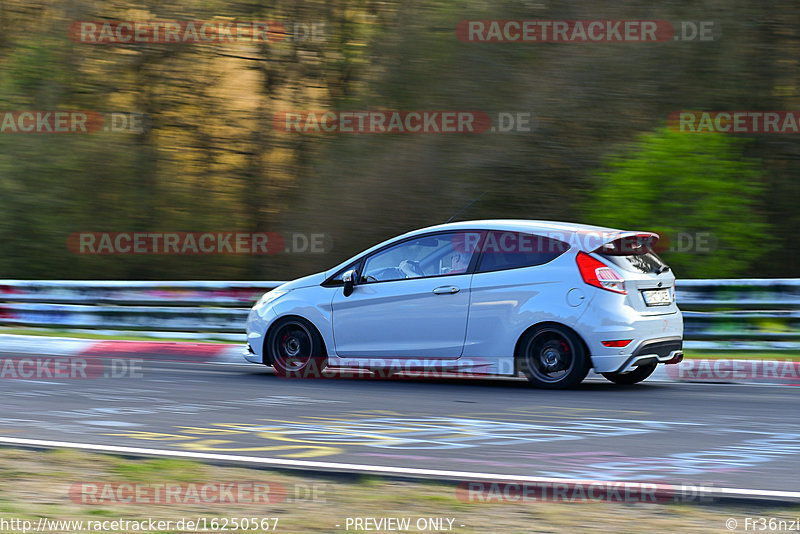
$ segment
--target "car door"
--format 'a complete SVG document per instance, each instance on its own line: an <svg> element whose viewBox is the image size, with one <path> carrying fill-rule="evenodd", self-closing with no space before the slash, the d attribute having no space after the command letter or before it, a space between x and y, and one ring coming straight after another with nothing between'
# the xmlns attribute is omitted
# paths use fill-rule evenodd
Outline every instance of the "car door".
<svg viewBox="0 0 800 534"><path fill-rule="evenodd" d="M474 247L470 243L477 244L480 234L475 232L466 237L463 231L433 234L412 238L380 250L365 258L354 291L346 297L343 291L337 291L332 300L333 329L336 354L343 357L457 359L462 353L466 331L470 300L471 267L474 260Z"/></svg>
<svg viewBox="0 0 800 534"><path fill-rule="evenodd" d="M504 355L513 357L516 341L526 328L541 321L553 321L562 322L563 316L558 315L565 307L574 310L567 305L566 297L569 286L564 286L564 281L574 278L576 269L574 261L554 265L554 261L571 248L568 243L542 236L521 232L496 230L487 232L481 248L482 252L480 262L475 268L471 288L471 306L467 338L471 353L466 355Z"/></svg>

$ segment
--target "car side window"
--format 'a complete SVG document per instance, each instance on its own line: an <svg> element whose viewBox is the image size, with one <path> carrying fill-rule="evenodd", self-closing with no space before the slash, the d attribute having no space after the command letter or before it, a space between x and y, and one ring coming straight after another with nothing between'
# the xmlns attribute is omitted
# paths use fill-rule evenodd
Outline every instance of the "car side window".
<svg viewBox="0 0 800 534"><path fill-rule="evenodd" d="M482 249L482 255L476 272L487 272L526 267L541 265L550 262L570 248L568 243L538 235L507 231L489 231L486 236Z"/></svg>
<svg viewBox="0 0 800 534"><path fill-rule="evenodd" d="M379 282L424 277L452 275L466 273L480 237L480 232L455 232L425 236L403 242L378 252L367 258L360 279L361 283Z"/></svg>

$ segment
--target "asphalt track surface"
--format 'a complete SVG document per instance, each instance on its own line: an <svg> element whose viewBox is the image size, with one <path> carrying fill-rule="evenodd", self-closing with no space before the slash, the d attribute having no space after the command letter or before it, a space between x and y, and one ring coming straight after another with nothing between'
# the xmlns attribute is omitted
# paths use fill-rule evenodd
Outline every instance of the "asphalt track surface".
<svg viewBox="0 0 800 534"><path fill-rule="evenodd" d="M647 382L634 386L620 386L593 379L570 391L533 390L524 379L360 379L356 378L286 379L274 376L270 368L256 365L158 361L143 359L132 372L117 364L116 376L109 376L109 359L102 359L103 372L91 379L0 379L0 436L271 458L544 477L651 482L798 492L800 483L800 388L784 386ZM2 354L3 360L22 359L25 355Z"/></svg>

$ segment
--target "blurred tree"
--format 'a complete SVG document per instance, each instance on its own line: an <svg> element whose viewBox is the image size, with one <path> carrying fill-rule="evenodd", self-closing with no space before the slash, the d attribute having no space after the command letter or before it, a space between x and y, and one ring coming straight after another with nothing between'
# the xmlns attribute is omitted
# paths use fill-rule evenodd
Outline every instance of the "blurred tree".
<svg viewBox="0 0 800 534"><path fill-rule="evenodd" d="M603 172L597 174L597 187L586 207L590 222L616 228L654 231L672 241L662 255L679 277L728 277L741 275L770 249L770 229L759 210L759 196L763 188L760 184L763 174L758 161L741 157L744 140L722 134L684 134L663 128L640 136L629 152L608 157Z"/></svg>
<svg viewBox="0 0 800 534"><path fill-rule="evenodd" d="M468 0L178 0L168 3L153 0L0 0L0 110L75 109L147 113L153 126L147 133L101 133L85 136L0 134L0 277L282 279L322 270L382 239L416 227L442 222L486 189L489 193L460 217L465 218L521 217L584 221L577 207L595 196L593 176L606 155L660 124L670 112L685 109L799 109L800 4L787 0L756 4L749 0L578 2L567 0L536 2ZM335 244L331 253L258 256L75 256L64 246L68 234L83 231L258 231L327 233ZM270 119L281 110L352 110L356 109L441 110L483 110L497 121L498 113L532 113L532 131L470 135L323 135L276 132ZM473 19L601 19L713 20L718 39L709 42L619 43L462 43L454 33L459 21ZM250 43L140 43L96 45L71 42L66 29L78 20L261 20L320 24L322 38ZM792 242L800 217L796 206L800 193L800 135L759 136L730 156L759 164L764 188L738 192L755 207L764 198L765 218L778 242ZM800 276L797 246L767 262L748 262L736 271L749 276ZM696 276L712 276L696 265Z"/></svg>

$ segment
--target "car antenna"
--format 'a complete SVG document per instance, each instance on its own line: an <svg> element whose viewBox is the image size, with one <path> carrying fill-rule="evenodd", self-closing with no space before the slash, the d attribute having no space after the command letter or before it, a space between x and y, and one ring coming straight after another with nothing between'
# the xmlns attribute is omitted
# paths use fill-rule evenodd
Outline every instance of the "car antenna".
<svg viewBox="0 0 800 534"><path fill-rule="evenodd" d="M484 192L465 206L455 214L449 219L447 220L445 224L452 222L455 218L470 207L476 202L482 198L488 191L489 190L485 190Z"/></svg>

